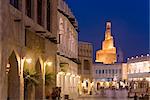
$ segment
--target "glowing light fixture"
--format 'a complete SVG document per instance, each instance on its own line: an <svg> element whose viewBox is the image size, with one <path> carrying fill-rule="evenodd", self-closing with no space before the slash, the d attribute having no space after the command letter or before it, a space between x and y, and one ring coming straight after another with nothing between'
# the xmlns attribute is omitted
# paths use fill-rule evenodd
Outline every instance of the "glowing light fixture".
<svg viewBox="0 0 150 100"><path fill-rule="evenodd" d="M31 64L32 60L31 58L27 58L26 61L28 64Z"/></svg>
<svg viewBox="0 0 150 100"><path fill-rule="evenodd" d="M149 56L149 54L146 55Z"/></svg>
<svg viewBox="0 0 150 100"><path fill-rule="evenodd" d="M6 73L8 73L10 69L10 64L7 64L6 69Z"/></svg>
<svg viewBox="0 0 150 100"><path fill-rule="evenodd" d="M66 75L71 75L71 73L66 73Z"/></svg>
<svg viewBox="0 0 150 100"><path fill-rule="evenodd" d="M50 66L52 65L52 62L47 62L47 65Z"/></svg>

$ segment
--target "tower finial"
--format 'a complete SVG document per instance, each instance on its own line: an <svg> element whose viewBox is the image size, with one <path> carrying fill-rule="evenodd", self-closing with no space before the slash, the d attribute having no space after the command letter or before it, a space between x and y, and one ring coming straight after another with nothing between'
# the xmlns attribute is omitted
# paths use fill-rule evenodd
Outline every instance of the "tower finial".
<svg viewBox="0 0 150 100"><path fill-rule="evenodd" d="M111 21L107 21L106 24L106 30L110 30L111 28Z"/></svg>

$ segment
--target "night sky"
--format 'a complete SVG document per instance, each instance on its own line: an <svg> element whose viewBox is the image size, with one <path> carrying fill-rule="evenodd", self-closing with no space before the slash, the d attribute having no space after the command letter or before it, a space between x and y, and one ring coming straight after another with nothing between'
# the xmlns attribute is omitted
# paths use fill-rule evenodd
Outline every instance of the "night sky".
<svg viewBox="0 0 150 100"><path fill-rule="evenodd" d="M114 38L115 42L115 46L123 51L124 55L124 58L130 57L138 55L150 53L148 52L150 51L149 46L149 0L66 0L66 1L69 5L69 6L72 10L78 21L80 30L79 35L79 40L84 41L91 42L93 45L93 56L95 60L95 54L96 50L101 49L101 44L104 39L105 25L107 20L111 20L112 24L112 34Z"/></svg>

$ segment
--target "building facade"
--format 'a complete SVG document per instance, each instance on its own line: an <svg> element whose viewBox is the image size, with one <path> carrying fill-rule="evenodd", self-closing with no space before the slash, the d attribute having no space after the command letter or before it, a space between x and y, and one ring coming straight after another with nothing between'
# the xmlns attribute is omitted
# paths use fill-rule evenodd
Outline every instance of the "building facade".
<svg viewBox="0 0 150 100"><path fill-rule="evenodd" d="M123 63L117 63L115 64L106 65L102 64L93 64L93 76L95 80L100 81L109 81L107 82L111 81L114 81L127 80L127 72L126 74L127 70L127 64Z"/></svg>
<svg viewBox="0 0 150 100"><path fill-rule="evenodd" d="M104 64L95 63L94 65L93 63L93 78L94 86L93 86L95 90L99 90L100 87L104 87L107 88L113 86L117 88L118 88L117 86L118 82L126 82L127 80L127 64L125 63L118 63L106 65Z"/></svg>
<svg viewBox="0 0 150 100"><path fill-rule="evenodd" d="M88 93L87 94L91 93L90 92L90 85L92 81L92 64L93 56L92 58L93 47L91 43L85 42L80 41L79 43L78 50L78 54L80 62L79 66L78 67L78 73L81 77L81 85L80 89L81 87L80 94Z"/></svg>
<svg viewBox="0 0 150 100"><path fill-rule="evenodd" d="M134 57L128 58L127 62L128 66L128 79L129 81L136 80L134 81L138 80L142 80L145 79L150 82L150 57L148 53L146 56L142 56L144 55Z"/></svg>
<svg viewBox="0 0 150 100"><path fill-rule="evenodd" d="M55 0L51 0L51 2L50 2L46 0L39 0L35 1L31 0L1 0L0 3L0 44L1 42L0 49L0 100L6 100L8 99L13 100L40 99L44 99L45 97L45 78L46 66L50 66L48 68L48 74L50 69L53 72L55 72L55 67L56 59L55 61L56 56L57 46L54 40L57 37L57 1ZM39 77L37 78L38 82L33 80L29 82L29 78L34 77L39 73ZM36 82L41 85L36 85L35 86ZM32 84L32 87L29 86L29 84ZM48 64L51 63L51 65ZM31 77L26 77L29 76Z"/></svg>
<svg viewBox="0 0 150 100"><path fill-rule="evenodd" d="M78 24L75 17L72 12L70 8L68 6L64 0L59 0L58 5L58 13L57 11L58 17L58 27L59 27L57 36L58 36L59 43L57 46L58 50L57 51L57 79L56 83L57 87L61 87L62 93L61 92L62 97L65 95L69 95L69 98L76 98L78 95L78 83L80 80L80 78L77 72L78 68Z"/></svg>
<svg viewBox="0 0 150 100"><path fill-rule="evenodd" d="M129 96L133 96L134 92L138 92L138 94L139 96L143 94L145 95L146 94L150 95L150 55L148 54L146 55L144 55L128 58L127 62L128 68L128 80L130 89Z"/></svg>
<svg viewBox="0 0 150 100"><path fill-rule="evenodd" d="M102 50L100 50L96 51L96 62L100 62L104 64L112 64L116 62L117 61L116 48L114 47L114 43L113 36L111 36L111 23L109 20L106 24L106 29L104 42L103 40L102 45Z"/></svg>

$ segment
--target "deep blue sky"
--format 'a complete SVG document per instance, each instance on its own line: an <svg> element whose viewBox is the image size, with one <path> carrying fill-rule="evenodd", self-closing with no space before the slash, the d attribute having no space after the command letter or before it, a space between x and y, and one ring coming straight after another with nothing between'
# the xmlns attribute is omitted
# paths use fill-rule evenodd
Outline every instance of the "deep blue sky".
<svg viewBox="0 0 150 100"><path fill-rule="evenodd" d="M104 38L105 27L105 23L107 20L111 20L112 24L112 33L115 40L115 45L118 49L119 46L122 50L124 54L124 58L126 59L128 57L144 54L149 53L149 4L149 0L66 0L72 10L78 21L80 30L79 35L79 40L91 42L93 44L94 52L93 50L94 60L95 58L95 51L101 48L101 44Z"/></svg>

